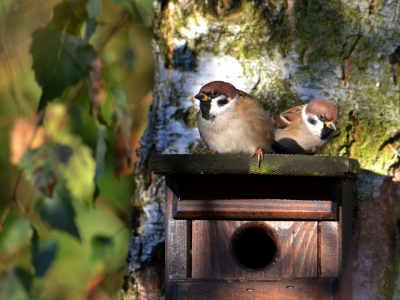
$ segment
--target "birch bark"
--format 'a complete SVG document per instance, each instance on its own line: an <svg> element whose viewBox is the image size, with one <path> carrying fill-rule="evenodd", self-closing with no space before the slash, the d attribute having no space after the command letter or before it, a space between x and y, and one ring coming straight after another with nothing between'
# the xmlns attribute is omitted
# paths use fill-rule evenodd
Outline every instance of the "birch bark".
<svg viewBox="0 0 400 300"><path fill-rule="evenodd" d="M363 170L357 181L355 192L357 200L355 207L354 251L354 299L400 299L400 239L399 230L400 184L399 150L400 144L399 62L400 58L400 1L302 0L243 1L225 0L193 1L176 0L172 1L155 1L155 27L154 50L156 73L153 102L149 115L149 124L141 142L137 167L138 187L134 198L133 231L129 260L129 273L123 299L158 299L162 298L164 235L164 179L150 174L147 165L151 153L192 153L204 151L204 147L200 141L195 119L197 104L193 97L202 85L214 80L228 81L258 100L271 115L296 105L321 98L335 102L339 108L341 116L337 133L332 143L324 150L323 154L348 156L359 160Z"/></svg>

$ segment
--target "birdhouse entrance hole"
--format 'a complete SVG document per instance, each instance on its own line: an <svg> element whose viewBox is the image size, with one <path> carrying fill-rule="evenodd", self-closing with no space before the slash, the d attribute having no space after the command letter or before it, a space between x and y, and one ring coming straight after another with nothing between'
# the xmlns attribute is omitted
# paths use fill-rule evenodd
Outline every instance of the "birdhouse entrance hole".
<svg viewBox="0 0 400 300"><path fill-rule="evenodd" d="M179 155L152 155L149 165L155 174L164 175L166 182L165 208L166 228L166 265L165 272L166 300L246 300L250 299L259 300L269 299L274 300L352 300L351 238L352 226L352 200L354 179L361 169L357 160L344 157L297 155L265 155L260 165L255 157L245 154L221 154L217 155L183 154Z"/></svg>
<svg viewBox="0 0 400 300"><path fill-rule="evenodd" d="M249 270L259 271L258 270L268 267L273 262L277 255L277 238L272 229L267 224L259 222L250 222L239 227L234 233L232 239L232 249L233 253L240 265Z"/></svg>

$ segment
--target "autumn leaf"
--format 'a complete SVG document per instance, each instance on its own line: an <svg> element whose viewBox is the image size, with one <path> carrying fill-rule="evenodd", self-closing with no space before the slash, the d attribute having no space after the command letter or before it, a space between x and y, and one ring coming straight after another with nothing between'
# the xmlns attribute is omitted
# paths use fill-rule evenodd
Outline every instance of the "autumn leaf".
<svg viewBox="0 0 400 300"><path fill-rule="evenodd" d="M95 183L94 183L96 164L91 148L83 143L82 139L78 136L71 133L70 130L70 121L65 106L61 104L52 104L47 108L43 124L47 134L53 142L68 146L72 149L73 152L63 175L63 179L67 179L67 187L75 199L89 203L92 201L95 189Z"/></svg>
<svg viewBox="0 0 400 300"><path fill-rule="evenodd" d="M58 144L44 144L38 148L27 151L21 158L20 166L24 171L27 178L29 180L43 193L49 197L52 197L54 188L59 181L63 179L70 159L73 151L69 146Z"/></svg>
<svg viewBox="0 0 400 300"><path fill-rule="evenodd" d="M104 90L104 82L100 76L102 65L100 60L95 60L92 65L92 69L89 74L89 94L90 98L89 99L92 109L96 109L104 103L106 96L106 94Z"/></svg>
<svg viewBox="0 0 400 300"><path fill-rule="evenodd" d="M29 149L33 149L37 148L42 145L45 141L46 137L46 133L43 127L37 125L37 122L22 118L20 118L15 121L10 135L11 137L11 163L18 164L23 154Z"/></svg>
<svg viewBox="0 0 400 300"><path fill-rule="evenodd" d="M132 149L131 140L132 116L129 110L125 94L123 90L118 89L114 89L113 92L115 100L115 112L121 131L125 145L126 152L125 156L129 166L131 163L131 155Z"/></svg>
<svg viewBox="0 0 400 300"><path fill-rule="evenodd" d="M87 290L87 294L89 298L93 297L99 290L102 284L105 277L105 272L114 252L114 242L112 238L107 236L101 235L96 235L91 239L92 253L89 262L93 269L92 270L93 276L89 282Z"/></svg>

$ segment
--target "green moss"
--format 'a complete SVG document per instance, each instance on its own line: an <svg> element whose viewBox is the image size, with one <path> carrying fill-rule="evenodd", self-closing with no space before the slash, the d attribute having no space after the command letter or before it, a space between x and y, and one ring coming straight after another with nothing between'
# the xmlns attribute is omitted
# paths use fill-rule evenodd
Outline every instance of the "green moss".
<svg viewBox="0 0 400 300"><path fill-rule="evenodd" d="M306 49L310 49L307 60L310 64L320 60L322 56L325 59L337 59L342 51L342 46L345 40L342 28L346 25L346 20L341 9L339 1L296 1L293 9L296 17L295 34L299 42L296 46L296 50L303 55Z"/></svg>
<svg viewBox="0 0 400 300"><path fill-rule="evenodd" d="M286 90L283 84L283 79L275 82L276 84L268 87L268 90L264 89L259 89L255 90L253 94L256 99L260 101L264 109L272 115L278 114L292 107L305 104L299 99L299 95L295 92L290 90Z"/></svg>
<svg viewBox="0 0 400 300"><path fill-rule="evenodd" d="M197 127L197 109L193 106L191 106L185 113L183 117L184 122L186 126L192 128Z"/></svg>
<svg viewBox="0 0 400 300"><path fill-rule="evenodd" d="M201 141L198 142L193 144L190 144L188 148L189 153L194 154L204 154L210 151L205 144Z"/></svg>
<svg viewBox="0 0 400 300"><path fill-rule="evenodd" d="M342 119L339 125L340 129L329 145L323 149L322 153L325 154L334 155L339 154L345 156L349 156L358 160L360 162L362 169L372 170L378 174L385 175L389 166L393 163L393 152L388 148L384 148L385 142L392 137L387 136L387 128L390 128L390 120L383 120L378 118L374 119L370 118L371 111L367 114L363 113L361 108L355 115L358 123L356 130L353 125L346 117L349 113L341 111Z"/></svg>
<svg viewBox="0 0 400 300"><path fill-rule="evenodd" d="M270 54L274 52L277 46L280 50L285 48L285 37L289 32L286 20L284 16L284 6L276 17L271 10L275 10L277 4L269 3L270 8L260 9L264 5L247 2L240 3L240 7L234 3L225 10L220 7L222 4L216 1L209 1L189 4L182 10L173 14L173 32L168 32L169 25L166 21L166 9L156 14L156 21L159 25L155 26L156 30L156 36L162 39L160 44L165 57L169 56L167 44L169 36L179 37L182 28L185 28L189 19L194 17L195 14L209 21L209 30L207 34L201 35L194 40L188 42L195 50L196 54L204 52L209 52L215 55L229 55L239 59L257 59L263 56L266 51L272 50ZM219 13L215 13L217 5Z"/></svg>
<svg viewBox="0 0 400 300"><path fill-rule="evenodd" d="M387 140L386 129L393 126L396 115L388 116L393 107L397 107L395 96L388 96L388 92L393 90L393 75L389 61L384 55L377 56L387 38L369 24L368 16L356 9L341 5L339 1L295 1L290 18L290 24L285 6L278 7L280 1L271 1L266 4L255 2L240 2L240 9L221 10L217 13L211 11L207 5L221 5L215 2L189 3L185 8L174 15L174 31L169 35L175 38L181 37L182 28L186 27L190 18L201 18L208 23L209 32L187 41L194 57L208 53L219 56L232 56L242 64L245 76L254 77L260 76L260 83L250 93L259 101L270 114L275 114L294 106L304 104L299 99L301 95L291 86L298 86L305 82L316 84L308 88L320 89L325 75L320 69L320 61L334 68L342 66L345 58L350 58L350 68L346 78L350 85L356 88L346 97L342 98L343 81L339 78L324 90L326 98L340 103L342 117L340 125L341 129L330 145L325 148L323 152L332 155L349 155L358 159L365 168L372 168L383 175L386 165L385 160L390 160L391 153L384 153L379 147ZM293 57L294 62L300 64L295 75L296 82L291 79L283 79L280 70L270 71L267 66L269 60L275 61L293 50L299 54L299 60ZM195 127L196 112L194 108L185 111L180 109L173 117L181 120L189 127ZM357 117L359 122L357 137L353 141L354 129L348 118L349 111L354 108L354 102L358 103ZM156 35L164 39L167 26L164 10L155 17L162 26L156 26ZM166 40L160 42L163 52L167 53ZM257 69L249 62L259 61L260 65ZM376 20L376 26L381 26L379 16L373 16ZM376 63L380 66L378 70L374 71ZM358 30L362 25L363 31Z"/></svg>

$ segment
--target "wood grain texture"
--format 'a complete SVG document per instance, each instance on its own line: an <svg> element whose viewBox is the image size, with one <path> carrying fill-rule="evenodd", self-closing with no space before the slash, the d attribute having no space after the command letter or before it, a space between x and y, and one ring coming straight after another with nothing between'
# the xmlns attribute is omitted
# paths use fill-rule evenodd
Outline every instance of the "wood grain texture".
<svg viewBox="0 0 400 300"><path fill-rule="evenodd" d="M341 233L339 230L339 222L324 222L320 222L320 277L337 277L340 275L341 267Z"/></svg>
<svg viewBox="0 0 400 300"><path fill-rule="evenodd" d="M249 270L242 267L237 261L232 251L232 237L236 229L249 221L222 221L194 220L192 228L192 278L257 278L280 277L317 277L317 222L309 221L261 221L270 227L275 233L277 237L277 252L276 261L272 263L264 270Z"/></svg>
<svg viewBox="0 0 400 300"><path fill-rule="evenodd" d="M343 300L352 299L351 264L352 180L348 178L300 177L289 177L249 175L187 175L183 176L167 176L166 201L166 299L265 299L266 295L272 299L324 299ZM277 253L271 263L265 268L252 269L244 266L237 259L233 245L233 238L237 229L244 224L266 224L276 241ZM308 278L295 293L292 286L280 288L280 281ZM257 292L242 289L238 282L247 282L251 281L258 282ZM292 195L294 199L270 198L276 195ZM285 182L289 181L296 187L295 191L286 188ZM317 279L328 279L313 286ZM231 280L235 285L224 285ZM251 196L260 198L246 198Z"/></svg>
<svg viewBox="0 0 400 300"><path fill-rule="evenodd" d="M176 199L174 206L173 218L178 219L257 219L304 220L334 220L337 216L336 214L337 210L336 203L329 201L317 201L270 199L263 200L259 199L227 200L190 200L180 201Z"/></svg>
<svg viewBox="0 0 400 300"><path fill-rule="evenodd" d="M352 241L353 233L353 228L352 224L353 220L353 188L354 180L347 178L342 178L340 181L339 198L340 196L339 202L340 206L338 211L339 215L339 233L342 240L341 243L340 266L340 279L336 294L335 300L352 300L353 290L353 245Z"/></svg>
<svg viewBox="0 0 400 300"><path fill-rule="evenodd" d="M166 238L165 261L167 262L165 267L166 281L166 291L167 299L171 299L172 280L180 278L185 278L190 277L190 263L191 261L189 253L191 246L191 234L190 221L182 220L173 220L172 215L173 202L176 195L174 191L176 188L176 183L172 179L167 177L166 180L166 207L165 212L166 216L165 220L166 232Z"/></svg>
<svg viewBox="0 0 400 300"><path fill-rule="evenodd" d="M323 300L333 300L333 288L337 279L331 278L325 278L303 279L299 278L290 280L286 279L256 280L243 280L239 281L229 280L204 280L194 279L178 280L174 282L174 294L173 300L247 300L263 299L286 300L310 300L314 299Z"/></svg>
<svg viewBox="0 0 400 300"><path fill-rule="evenodd" d="M289 155L266 154L259 167L257 159L246 154L219 154L215 155L193 154L171 154L169 155L152 155L150 159L150 169L155 173L161 175L194 174L256 174L286 176L307 176L342 177L349 176L353 177L360 172L360 168L358 161L347 157L331 156Z"/></svg>

